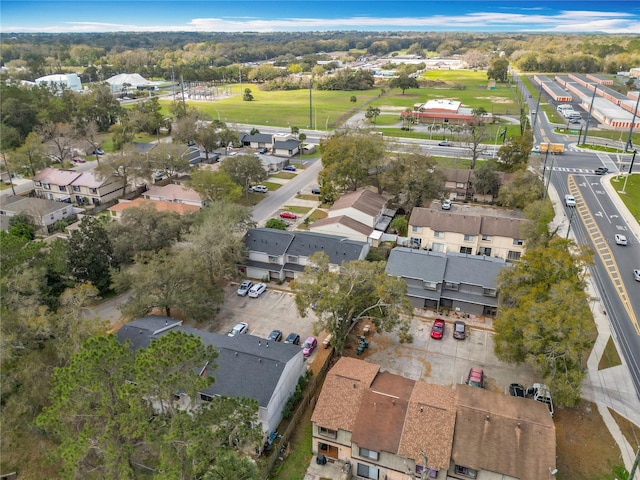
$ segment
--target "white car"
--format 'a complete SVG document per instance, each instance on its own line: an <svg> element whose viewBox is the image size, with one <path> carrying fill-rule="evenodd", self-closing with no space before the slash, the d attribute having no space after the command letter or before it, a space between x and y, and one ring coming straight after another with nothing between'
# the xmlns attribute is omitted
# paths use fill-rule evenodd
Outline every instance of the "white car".
<svg viewBox="0 0 640 480"><path fill-rule="evenodd" d="M615 234L614 239L615 237L615 242L617 245L626 246L627 246L628 242L626 236L621 234Z"/></svg>
<svg viewBox="0 0 640 480"><path fill-rule="evenodd" d="M447 199L444 199L441 205L441 209L446 210L450 210L451 208L451 204L452 204L451 200Z"/></svg>
<svg viewBox="0 0 640 480"><path fill-rule="evenodd" d="M568 194L564 196L565 204L568 207L574 207L576 206L576 202L574 196Z"/></svg>
<svg viewBox="0 0 640 480"><path fill-rule="evenodd" d="M238 296L246 296L253 285L253 282L249 281L250 280L246 280L242 282L237 291Z"/></svg>
<svg viewBox="0 0 640 480"><path fill-rule="evenodd" d="M248 333L248 324L245 322L241 322L237 324L233 327L233 328L228 334L228 336L233 337L241 334L245 334Z"/></svg>
<svg viewBox="0 0 640 480"><path fill-rule="evenodd" d="M633 270L634 278L635 280L640 282L640 269L635 269Z"/></svg>
<svg viewBox="0 0 640 480"><path fill-rule="evenodd" d="M268 189L266 186L262 185L257 185L250 188L251 191L257 193L268 193Z"/></svg>
<svg viewBox="0 0 640 480"><path fill-rule="evenodd" d="M262 283L258 283L258 284L253 285L249 291L248 296L252 298L257 298L263 293L266 291L266 284Z"/></svg>

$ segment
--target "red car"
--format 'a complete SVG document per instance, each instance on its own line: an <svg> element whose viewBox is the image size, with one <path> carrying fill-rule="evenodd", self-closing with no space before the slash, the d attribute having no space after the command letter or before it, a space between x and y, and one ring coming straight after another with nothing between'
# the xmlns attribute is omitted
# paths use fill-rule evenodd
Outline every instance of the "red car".
<svg viewBox="0 0 640 480"><path fill-rule="evenodd" d="M78 157L73 157L72 160L72 162L77 163L86 163L86 160L84 158Z"/></svg>
<svg viewBox="0 0 640 480"><path fill-rule="evenodd" d="M444 334L445 324L444 320L440 319L436 319L434 322L431 332L431 338L436 339L442 339Z"/></svg>
<svg viewBox="0 0 640 480"><path fill-rule="evenodd" d="M293 219L297 219L297 215L295 213L287 211L284 211L279 214L280 218Z"/></svg>

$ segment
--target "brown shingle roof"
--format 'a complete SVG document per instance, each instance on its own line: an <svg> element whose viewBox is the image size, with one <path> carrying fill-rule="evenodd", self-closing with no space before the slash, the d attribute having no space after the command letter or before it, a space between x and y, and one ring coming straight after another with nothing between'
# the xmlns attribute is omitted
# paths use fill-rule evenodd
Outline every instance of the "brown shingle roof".
<svg viewBox="0 0 640 480"><path fill-rule="evenodd" d="M412 393L407 411L403 434L397 454L412 459L421 465L420 451L424 449L428 459L428 467L438 469L448 469L451 457L452 443L456 416L455 393L451 388L443 386L421 382L417 382Z"/></svg>
<svg viewBox="0 0 640 480"><path fill-rule="evenodd" d="M407 400L368 390L362 397L352 433L352 442L356 443L360 448L365 448L378 452L388 452L393 454L397 453L403 429L408 404Z"/></svg>
<svg viewBox="0 0 640 480"><path fill-rule="evenodd" d="M465 215L453 214L449 211L444 211L427 208L417 207L413 209L409 222L409 226L415 226L428 227L435 231L446 232L454 232L469 235L477 235L480 233L481 217L474 215Z"/></svg>
<svg viewBox="0 0 640 480"><path fill-rule="evenodd" d="M373 217L378 216L386 204L386 200L379 194L366 190L360 190L355 192L349 193L344 195L337 200L331 208L330 211L335 211L347 208L353 208Z"/></svg>
<svg viewBox="0 0 640 480"><path fill-rule="evenodd" d="M313 414L311 420L321 427L337 430L353 431L356 418L362 397L370 386L379 371L379 366L343 356L328 373Z"/></svg>
<svg viewBox="0 0 640 480"><path fill-rule="evenodd" d="M524 219L497 217L482 217L481 234L485 235L509 237L510 238L519 239L523 238L523 227L530 222Z"/></svg>
<svg viewBox="0 0 640 480"><path fill-rule="evenodd" d="M459 384L457 388L458 401L452 457L456 464L478 470L487 470L523 480L536 480L549 477L549 469L555 467L556 458L555 427L546 405L532 400L513 397Z"/></svg>
<svg viewBox="0 0 640 480"><path fill-rule="evenodd" d="M33 181L40 181L44 183L61 186L68 186L81 175L81 172L70 170L56 169L48 167L39 172L33 177Z"/></svg>
<svg viewBox="0 0 640 480"><path fill-rule="evenodd" d="M186 188L180 185L173 184L169 184L164 186L159 186L155 185L150 187L148 191L144 193L144 198L157 197L161 197L168 201L185 200L197 202L201 201L200 195L194 190L190 188Z"/></svg>
<svg viewBox="0 0 640 480"><path fill-rule="evenodd" d="M436 171L440 172L444 175L446 182L467 183L470 181L472 170L454 169L436 169Z"/></svg>
<svg viewBox="0 0 640 480"><path fill-rule="evenodd" d="M129 208L139 207L150 207L162 212L174 212L180 214L190 213L199 210L199 206L165 201L157 201L140 198L137 198L131 201L121 201L117 204L109 208L110 211L123 211Z"/></svg>
<svg viewBox="0 0 640 480"><path fill-rule="evenodd" d="M317 220L312 223L309 230L313 230L314 227L318 227L330 225L342 225L348 228L364 235L369 235L373 232L373 228L366 225L352 218L345 215L342 215L334 217L327 217L323 219Z"/></svg>

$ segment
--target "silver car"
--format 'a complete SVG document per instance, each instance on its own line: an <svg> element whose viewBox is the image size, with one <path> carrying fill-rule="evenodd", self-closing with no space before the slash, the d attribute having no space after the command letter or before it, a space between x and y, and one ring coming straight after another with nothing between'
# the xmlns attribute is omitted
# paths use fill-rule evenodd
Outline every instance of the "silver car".
<svg viewBox="0 0 640 480"><path fill-rule="evenodd" d="M246 280L242 282L237 291L238 296L246 296L253 285L253 282L249 281L250 280Z"/></svg>
<svg viewBox="0 0 640 480"><path fill-rule="evenodd" d="M233 327L233 328L228 334L228 336L233 337L241 334L245 334L248 333L248 324L245 322L241 322L237 324Z"/></svg>
<svg viewBox="0 0 640 480"><path fill-rule="evenodd" d="M628 242L626 236L621 234L615 234L614 239L615 237L615 242L617 245L626 246L627 246Z"/></svg>

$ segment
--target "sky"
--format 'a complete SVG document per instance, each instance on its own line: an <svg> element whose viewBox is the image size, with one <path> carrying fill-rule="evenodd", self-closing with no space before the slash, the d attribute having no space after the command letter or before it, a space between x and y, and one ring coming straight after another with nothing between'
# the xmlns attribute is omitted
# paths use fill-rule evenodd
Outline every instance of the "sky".
<svg viewBox="0 0 640 480"><path fill-rule="evenodd" d="M0 0L0 32L38 32L62 33L67 32L169 31L238 32L328 31L335 30L384 31L520 32L640 34L640 0L478 0L474 1L458 0L360 0L352 1L330 0L256 0L252 1L236 0L169 1L161 0L79 0L67 1L45 0Z"/></svg>

